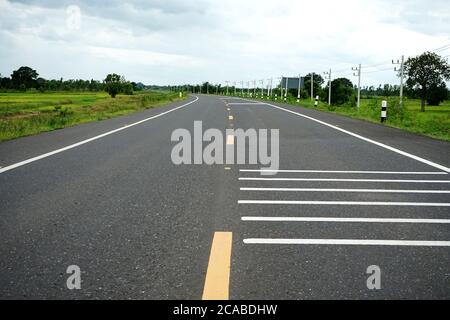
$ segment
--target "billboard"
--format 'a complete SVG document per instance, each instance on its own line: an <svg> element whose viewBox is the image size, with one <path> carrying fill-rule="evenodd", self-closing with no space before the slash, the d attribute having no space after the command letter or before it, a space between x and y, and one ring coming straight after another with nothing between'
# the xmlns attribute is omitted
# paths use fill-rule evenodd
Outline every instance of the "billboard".
<svg viewBox="0 0 450 320"><path fill-rule="evenodd" d="M303 89L304 87L304 77L298 78L300 77L283 77L281 81L281 85L284 90L286 87L286 81L288 86L287 88L290 89L298 89L299 87L299 80L300 82L300 88Z"/></svg>

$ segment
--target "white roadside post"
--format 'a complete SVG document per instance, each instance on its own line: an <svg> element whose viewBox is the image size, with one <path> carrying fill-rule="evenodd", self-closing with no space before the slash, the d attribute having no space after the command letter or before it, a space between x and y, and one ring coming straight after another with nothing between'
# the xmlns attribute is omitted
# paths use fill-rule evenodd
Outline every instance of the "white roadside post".
<svg viewBox="0 0 450 320"><path fill-rule="evenodd" d="M384 100L382 102L381 120L382 124L383 123L386 121L387 117L387 106L388 108L387 102L388 101Z"/></svg>
<svg viewBox="0 0 450 320"><path fill-rule="evenodd" d="M404 55L402 55L401 60L397 60L397 61L392 60L392 63L398 65L400 65L400 69L395 68L394 71L400 71L400 107L404 106L403 105L403 92L404 74Z"/></svg>
<svg viewBox="0 0 450 320"><path fill-rule="evenodd" d="M282 99L283 95L283 91L282 82L283 76L282 76L278 79L280 79L280 99ZM275 96L275 100L279 99L277 97L277 93Z"/></svg>
<svg viewBox="0 0 450 320"><path fill-rule="evenodd" d="M301 87L301 76L299 73L299 77L298 80L299 78L298 88L297 103L301 102L300 101L300 97L301 97L300 93Z"/></svg>
<svg viewBox="0 0 450 320"><path fill-rule="evenodd" d="M315 99L315 107L319 106L318 105L319 100L319 96L317 95Z"/></svg>
<svg viewBox="0 0 450 320"><path fill-rule="evenodd" d="M313 86L314 78L314 73L315 72L311 73L311 101L315 98L313 98L314 96L314 84Z"/></svg>
<svg viewBox="0 0 450 320"><path fill-rule="evenodd" d="M257 96L256 86L257 84L257 80L254 80L253 83L254 84L253 87L253 96Z"/></svg>

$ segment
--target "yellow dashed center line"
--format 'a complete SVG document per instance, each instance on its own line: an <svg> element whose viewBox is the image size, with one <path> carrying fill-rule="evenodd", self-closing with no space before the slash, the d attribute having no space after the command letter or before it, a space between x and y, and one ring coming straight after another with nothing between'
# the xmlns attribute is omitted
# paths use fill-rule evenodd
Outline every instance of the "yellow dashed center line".
<svg viewBox="0 0 450 320"><path fill-rule="evenodd" d="M234 118L231 114L229 117L229 120L233 120Z"/></svg>
<svg viewBox="0 0 450 320"><path fill-rule="evenodd" d="M229 300L229 286L231 263L232 232L215 232L212 244L209 261L206 277L202 299L205 300Z"/></svg>

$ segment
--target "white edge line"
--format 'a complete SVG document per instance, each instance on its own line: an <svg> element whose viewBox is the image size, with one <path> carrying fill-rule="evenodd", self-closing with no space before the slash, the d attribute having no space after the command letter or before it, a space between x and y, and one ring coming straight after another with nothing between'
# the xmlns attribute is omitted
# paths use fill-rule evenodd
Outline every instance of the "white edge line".
<svg viewBox="0 0 450 320"><path fill-rule="evenodd" d="M38 156L19 162L0 169L0 174L39 160L46 158L51 156L74 148L82 145L99 139L104 137L121 131L140 124L159 117L187 106L198 101L199 97L195 96L196 99L187 103L172 109L159 114L139 121L104 133L85 140L79 142Z"/></svg>
<svg viewBox="0 0 450 320"><path fill-rule="evenodd" d="M318 217L242 217L241 219L242 221L265 222L328 222L359 223L401 223L424 224L450 224L450 219L409 219L387 218L340 218Z"/></svg>
<svg viewBox="0 0 450 320"><path fill-rule="evenodd" d="M237 204L246 204L279 205L331 205L354 206L402 206L425 207L450 207L450 203L441 203L407 202L364 202L342 201L301 201L267 200L239 200Z"/></svg>
<svg viewBox="0 0 450 320"><path fill-rule="evenodd" d="M450 241L419 241L397 240L370 240L348 239L244 239L244 244L265 244L306 245L348 245L371 246L412 246L435 247L450 247Z"/></svg>
<svg viewBox="0 0 450 320"><path fill-rule="evenodd" d="M376 141L365 137L347 130L340 128L336 126L309 116L280 107L269 103L262 103L274 108L308 119L329 127L352 136L359 139L376 145L402 155L436 168L445 172L450 173L450 168L444 166L425 159L403 151L398 149ZM250 99L246 101L251 101Z"/></svg>
<svg viewBox="0 0 450 320"><path fill-rule="evenodd" d="M450 183L450 180L394 180L372 179L330 179L296 178L239 178L240 181L310 181L315 182L313 181L320 182L369 182L378 183L376 182L385 183Z"/></svg>
<svg viewBox="0 0 450 320"><path fill-rule="evenodd" d="M250 191L283 192L328 192L351 193L402 193L425 194L450 194L450 190L396 190L374 189L325 189L303 188L246 188L244 187L239 189L242 191Z"/></svg>
<svg viewBox="0 0 450 320"><path fill-rule="evenodd" d="M448 175L448 172L400 172L378 171L338 171L316 170L272 170L264 169L258 170L240 169L239 172L258 173L315 173L324 173L347 174L390 174L395 175L393 174L400 175Z"/></svg>

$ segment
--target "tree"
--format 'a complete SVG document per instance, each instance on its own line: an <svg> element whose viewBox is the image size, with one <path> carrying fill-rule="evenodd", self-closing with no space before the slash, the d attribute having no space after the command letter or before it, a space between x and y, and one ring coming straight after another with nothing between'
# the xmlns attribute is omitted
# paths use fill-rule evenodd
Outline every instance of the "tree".
<svg viewBox="0 0 450 320"><path fill-rule="evenodd" d="M331 92L332 90L331 99L332 104L340 105L345 104L350 102L352 106L356 106L356 98L355 93L352 82L348 79L344 78L339 78L331 81ZM324 90L325 99L328 100L328 85Z"/></svg>
<svg viewBox="0 0 450 320"><path fill-rule="evenodd" d="M425 113L425 102L430 99L433 100L435 99L429 95L435 93L435 89L442 85L443 82L450 80L450 67L448 64L447 60L443 59L435 53L427 52L419 56L408 59L405 64L405 73L408 79L407 79L406 83L409 89L417 92L421 100L421 111Z"/></svg>
<svg viewBox="0 0 450 320"><path fill-rule="evenodd" d="M439 106L440 103L448 99L448 90L444 81L438 86L433 86L429 89L429 93L427 99L427 101L428 105L433 106Z"/></svg>
<svg viewBox="0 0 450 320"><path fill-rule="evenodd" d="M13 85L15 89L22 89L20 90L31 88L35 85L36 80L39 75L36 71L29 67L25 66L24 66L16 70L11 74L11 78Z"/></svg>
<svg viewBox="0 0 450 320"><path fill-rule="evenodd" d="M113 73L114 74L108 74L105 79L104 81L105 85L105 91L109 93L109 95L113 98L115 98L118 93L121 92L122 88L121 76Z"/></svg>
<svg viewBox="0 0 450 320"><path fill-rule="evenodd" d="M320 95L324 81L323 77L319 74L314 74L313 79L313 87L314 95ZM309 98L311 94L311 72L304 77L304 89L307 94Z"/></svg>

